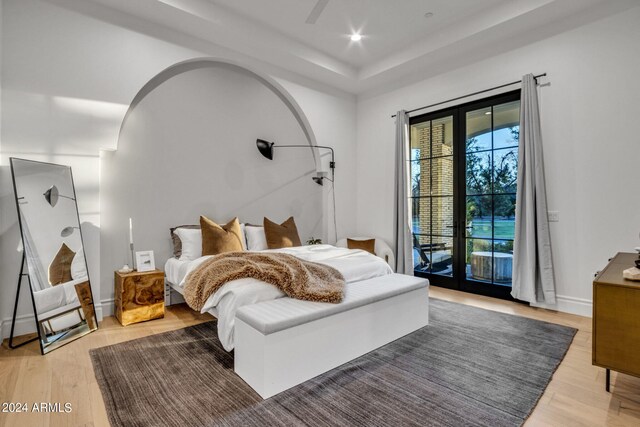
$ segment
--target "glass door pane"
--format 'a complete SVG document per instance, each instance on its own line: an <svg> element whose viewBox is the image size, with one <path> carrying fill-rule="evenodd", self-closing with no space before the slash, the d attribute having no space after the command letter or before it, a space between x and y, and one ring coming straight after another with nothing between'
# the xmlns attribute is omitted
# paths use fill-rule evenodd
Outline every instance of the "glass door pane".
<svg viewBox="0 0 640 427"><path fill-rule="evenodd" d="M453 277L454 241L455 234L454 189L454 124L453 115L440 118L436 118L411 125L411 179L412 215L414 239L414 266L416 274L425 273Z"/></svg>
<svg viewBox="0 0 640 427"><path fill-rule="evenodd" d="M511 286L517 176L520 101L512 101L467 111L465 118L465 181L465 269L465 276L471 282L481 282L499 286Z"/></svg>

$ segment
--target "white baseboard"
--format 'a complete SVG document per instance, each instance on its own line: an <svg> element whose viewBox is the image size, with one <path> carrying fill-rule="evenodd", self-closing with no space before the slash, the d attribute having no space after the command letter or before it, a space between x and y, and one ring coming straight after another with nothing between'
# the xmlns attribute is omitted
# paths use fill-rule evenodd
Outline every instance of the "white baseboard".
<svg viewBox="0 0 640 427"><path fill-rule="evenodd" d="M17 315L14 331L14 337L37 332L35 318L33 314ZM105 300L98 304L94 304L97 320L102 321L103 317L112 315L113 311L113 299L109 300ZM12 319L13 318L10 317L0 320L0 332L3 340L9 338L11 329Z"/></svg>
<svg viewBox="0 0 640 427"><path fill-rule="evenodd" d="M102 312L102 316L104 317L113 316L115 311L114 304L114 298L110 298L112 299L101 300ZM102 318L99 319L102 320Z"/></svg>
<svg viewBox="0 0 640 427"><path fill-rule="evenodd" d="M21 315L16 317L16 321L15 325L14 334L17 337L23 335L37 332L35 318L31 313L26 315ZM12 324L12 318L10 317L0 321L1 326L2 340L9 338Z"/></svg>
<svg viewBox="0 0 640 427"><path fill-rule="evenodd" d="M550 305L542 303L531 304L532 306L588 317L592 317L592 301L587 299L556 295L557 305ZM36 331L34 315L22 315L17 317L14 334L16 336L37 332ZM114 315L114 298L103 300L100 303L95 305L96 315L99 321L105 317ZM11 325L11 317L0 320L0 328L3 340L9 337ZM172 290L171 295L171 304L178 304L184 301L182 295Z"/></svg>
<svg viewBox="0 0 640 427"><path fill-rule="evenodd" d="M543 303L539 303L531 304L531 306L553 310L587 317L592 317L592 300L560 295L556 295L556 304L552 305Z"/></svg>

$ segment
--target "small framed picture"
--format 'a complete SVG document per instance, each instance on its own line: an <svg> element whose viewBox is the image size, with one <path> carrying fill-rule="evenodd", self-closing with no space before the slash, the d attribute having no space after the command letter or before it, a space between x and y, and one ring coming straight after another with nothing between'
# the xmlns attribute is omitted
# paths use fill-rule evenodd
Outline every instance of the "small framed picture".
<svg viewBox="0 0 640 427"><path fill-rule="evenodd" d="M155 270L155 264L154 255L153 251L136 251L136 264L138 272L143 272Z"/></svg>

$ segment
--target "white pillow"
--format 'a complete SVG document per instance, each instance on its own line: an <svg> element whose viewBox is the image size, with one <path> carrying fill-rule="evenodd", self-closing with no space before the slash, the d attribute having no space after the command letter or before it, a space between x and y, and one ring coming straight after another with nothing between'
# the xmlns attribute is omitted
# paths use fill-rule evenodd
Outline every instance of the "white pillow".
<svg viewBox="0 0 640 427"><path fill-rule="evenodd" d="M264 230L264 227L247 225L245 228L245 232L247 243L247 251L260 251L268 249L267 242Z"/></svg>
<svg viewBox="0 0 640 427"><path fill-rule="evenodd" d="M247 250L246 231L246 227L244 223L242 223L240 224L241 232L241 240L243 251L245 251Z"/></svg>
<svg viewBox="0 0 640 427"><path fill-rule="evenodd" d="M85 258L84 253L82 247L74 256L70 267L70 271L72 279L75 280L82 278L87 278L87 272Z"/></svg>
<svg viewBox="0 0 640 427"><path fill-rule="evenodd" d="M191 261L196 259L202 257L202 235L200 229L177 228L174 232L180 239L182 248L182 252L179 261Z"/></svg>

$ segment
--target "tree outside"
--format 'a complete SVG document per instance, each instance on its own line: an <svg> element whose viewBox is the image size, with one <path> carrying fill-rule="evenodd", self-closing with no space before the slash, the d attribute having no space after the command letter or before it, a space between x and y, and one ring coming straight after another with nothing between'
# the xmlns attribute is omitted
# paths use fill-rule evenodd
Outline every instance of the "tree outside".
<svg viewBox="0 0 640 427"><path fill-rule="evenodd" d="M467 236L476 238L467 242L467 259L473 251L512 252L515 226L515 205L517 182L517 168L518 160L517 147L519 140L519 127L509 127L508 131L511 137L513 148L480 151L479 138L471 138L466 141L466 175L467 197L466 206ZM492 239L507 239L502 241Z"/></svg>

